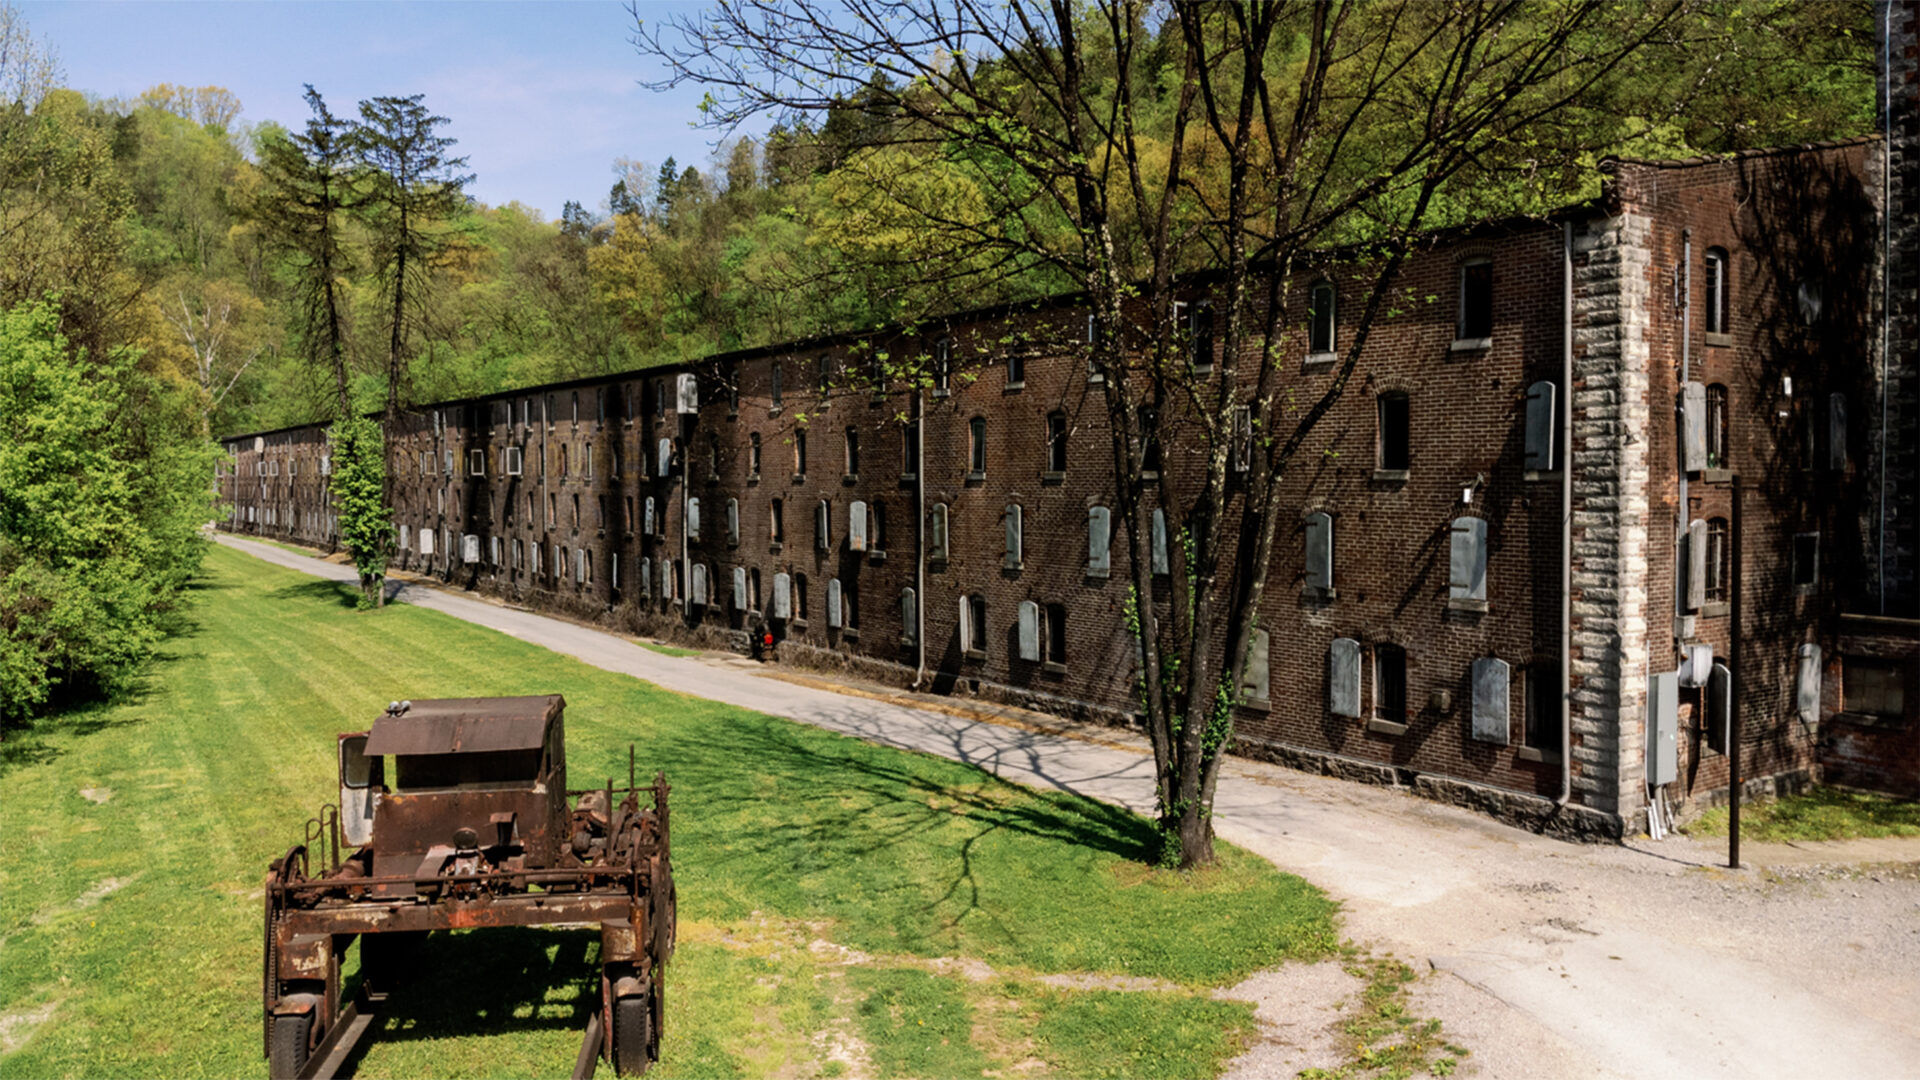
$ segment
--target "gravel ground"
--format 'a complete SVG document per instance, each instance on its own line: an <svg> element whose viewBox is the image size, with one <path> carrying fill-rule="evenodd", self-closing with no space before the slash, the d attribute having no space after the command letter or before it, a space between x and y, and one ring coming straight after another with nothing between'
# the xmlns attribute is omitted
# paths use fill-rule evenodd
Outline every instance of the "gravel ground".
<svg viewBox="0 0 1920 1080"><path fill-rule="evenodd" d="M1724 841L1635 839L1622 846L1575 845L1541 837L1402 792L1336 781L1260 763L1234 760L1225 768L1214 808L1219 834L1322 887L1343 903L1346 931L1358 944L1402 958L1424 974L1413 990L1413 1009L1444 1021L1447 1039L1472 1051L1455 1075L1506 1078L1754 1078L1920 1080L1920 839L1825 845L1744 845L1745 869L1725 870ZM1109 729L1078 729L1051 717L797 675L737 660L663 657L605 632L466 595L411 585L399 597L660 685L892 745L968 761L1013 781L1069 790L1150 812L1153 780L1143 741ZM1233 1077L1292 1077L1303 1067L1337 1065L1345 1048L1338 1026L1359 985L1330 963L1260 973L1227 993L1255 1001L1264 1036L1231 1071ZM220 543L317 576L351 580L351 569L223 535Z"/></svg>

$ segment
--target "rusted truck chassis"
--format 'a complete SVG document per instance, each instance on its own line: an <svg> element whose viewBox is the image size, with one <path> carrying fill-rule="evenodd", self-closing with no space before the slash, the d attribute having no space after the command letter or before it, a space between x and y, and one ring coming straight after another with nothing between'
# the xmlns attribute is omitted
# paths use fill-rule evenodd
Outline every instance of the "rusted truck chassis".
<svg viewBox="0 0 1920 1080"><path fill-rule="evenodd" d="M497 699L452 699L393 703L368 731L339 735L340 801L307 822L304 839L272 863L264 891L264 1048L273 1078L297 1078L348 1011L342 999L341 960L357 935L361 941L362 1000L384 997L412 945L433 931L572 924L598 928L601 940L600 1053L622 1075L642 1073L658 1056L664 997L663 970L674 949L676 901L670 865L668 786L662 774L646 789L634 783L632 749L626 787L567 788L561 696Z"/></svg>

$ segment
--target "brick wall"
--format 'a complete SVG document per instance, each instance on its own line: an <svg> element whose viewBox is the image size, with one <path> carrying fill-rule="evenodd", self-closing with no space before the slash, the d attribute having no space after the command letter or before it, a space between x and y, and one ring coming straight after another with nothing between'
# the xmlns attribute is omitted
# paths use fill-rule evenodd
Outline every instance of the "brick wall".
<svg viewBox="0 0 1920 1080"><path fill-rule="evenodd" d="M1796 593L1789 580L1792 530L1810 527L1858 543L1867 427L1841 475L1805 471L1794 410L1778 391L1789 364L1801 399L1834 386L1865 400L1872 390L1829 378L1857 348L1861 258L1831 259L1873 215L1854 204L1864 150L1859 146L1670 166L1618 163L1603 211L1573 214L1574 385L1559 397L1571 411L1573 610L1571 809L1554 811L1562 776L1557 746L1524 746L1528 684L1559 659L1562 472L1528 473L1523 460L1528 386L1561 380L1564 259L1560 223L1519 222L1433 237L1406 265L1394 313L1377 325L1353 380L1292 464L1260 626L1269 634L1270 697L1235 710L1237 749L1476 804L1550 828L1618 833L1644 810L1644 675L1673 668L1685 640L1731 651L1725 612L1676 620L1677 534L1692 517L1731 514L1729 477L1690 477L1682 504L1675 411L1686 315L1673 299L1686 236L1731 252L1741 316L1726 344L1693 340L1687 375L1731 388L1733 463L1752 486L1746 507L1747 773L1804 771L1816 733L1793 726L1792 651L1803 640L1831 643L1842 547L1824 545L1823 590ZM1115 504L1105 407L1077 343L1084 314L1063 306L971 317L909 333L829 340L429 407L409 415L392 436L396 520L410 531L399 565L546 610L726 646L771 618L775 575L792 575L796 617L771 622L785 658L909 682L922 664L932 688L1116 721L1134 712L1134 646L1125 632L1131 538L1116 514L1109 575L1088 573L1088 509ZM262 526L255 463L320 450L316 428L234 438L242 476L222 478L239 529L326 544L321 487L272 489L295 513ZM1463 516L1487 521L1486 610L1449 601L1449 534ZM1473 738L1471 668L1486 657L1511 665L1509 737L1503 742ZM954 370L945 391L872 386L868 359L928 354L949 337ZM1491 260L1495 329L1484 344L1454 341L1462 265ZM1023 602L1065 613L1064 665L1020 659L1016 616ZM1412 457L1404 476L1376 469L1377 406L1387 393L1408 397ZM1362 647L1361 718L1337 717L1328 706L1329 649L1343 637ZM1304 515L1317 510L1333 519L1334 591L1305 590ZM1824 266L1834 310L1815 334L1780 303L1811 261ZM1306 357L1302 334L1281 361L1294 402L1310 402L1330 384L1333 366ZM1376 657L1394 646L1406 652L1406 714L1377 718ZM1724 759L1686 746L1682 799L1725 787ZM885 541L862 553L849 545L849 511L856 502L884 508ZM948 510L948 557L924 561L921 505ZM1163 469L1186 476L1205 465L1176 415ZM959 608L975 595L986 605L985 648L962 648ZM858 598L857 626L829 627L826 594L833 579ZM1046 462L1048 416L1067 424L1067 469L1056 474ZM702 383L697 415L673 412L674 381L689 372ZM708 603L689 605L683 558L709 568ZM1007 506L1021 507L1024 558L1005 565ZM1360 307L1356 268L1330 267L1343 311ZM734 604L734 568L758 579L758 607ZM911 469L905 450L915 416L923 416L921 461ZM985 424L985 469L971 468L973 420ZM662 560L682 567L673 603L660 590ZM829 545L815 544L815 505L829 505ZM459 536L482 536L480 563L460 559ZM686 536L686 499L700 500L700 537ZM1008 341L1025 357L1024 381L1010 380ZM676 441L669 476L658 471L659 439ZM420 550L420 529L448 532L430 556ZM575 580L574 552L592 553L590 580ZM525 451L521 475L504 475L508 447ZM739 540L727 537L727 502L738 503ZM907 614L924 618L924 653L913 640ZM860 442L857 475L846 460L849 428ZM771 537L774 500L781 503L785 537ZM1300 275L1298 310L1315 275Z"/></svg>

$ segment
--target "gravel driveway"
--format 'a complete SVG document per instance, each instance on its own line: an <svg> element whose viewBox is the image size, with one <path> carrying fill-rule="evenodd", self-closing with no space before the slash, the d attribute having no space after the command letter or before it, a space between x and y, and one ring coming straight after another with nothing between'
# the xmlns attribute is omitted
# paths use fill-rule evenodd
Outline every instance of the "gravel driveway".
<svg viewBox="0 0 1920 1080"><path fill-rule="evenodd" d="M1219 834L1308 879L1342 902L1349 937L1428 972L1415 989L1414 1008L1444 1021L1448 1039L1472 1050L1456 1075L1495 1077L1642 1077L1920 1079L1920 840L1803 848L1746 844L1747 870L1726 871L1724 848L1679 837L1614 846L1572 846L1404 794L1235 759L1225 768L1214 809ZM1011 780L1068 790L1150 811L1151 767L1143 741L1109 729L1078 729L1032 714L787 676L741 661L665 657L598 630L440 589L403 585L398 597L673 689L899 746L971 762ZM1337 1024L1357 985L1332 964L1262 972L1235 991L1257 1001L1266 1037L1235 1065L1233 1076L1292 1077L1301 1067L1338 1063ZM223 534L218 541L277 565L349 581L352 569Z"/></svg>

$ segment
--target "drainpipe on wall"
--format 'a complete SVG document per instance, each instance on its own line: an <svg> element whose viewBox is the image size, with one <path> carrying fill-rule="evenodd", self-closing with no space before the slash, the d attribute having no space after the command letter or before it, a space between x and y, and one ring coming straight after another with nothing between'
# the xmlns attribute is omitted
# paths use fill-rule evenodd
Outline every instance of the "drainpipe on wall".
<svg viewBox="0 0 1920 1080"><path fill-rule="evenodd" d="M1883 222L1881 322L1881 347L1879 361L1880 429L1880 468L1876 554L1877 614L1887 615L1885 557L1887 534L1888 455L1890 439L1888 428L1888 384L1891 362L1890 326L1893 313L1891 282L1892 245L1891 241L1892 117L1891 29L1893 2L1883 0L1883 188L1881 214Z"/></svg>
<svg viewBox="0 0 1920 1080"><path fill-rule="evenodd" d="M924 389L914 391L913 418L915 453L916 550L915 616L916 673L912 689L918 692L926 681L926 611L928 603L926 588L927 542L927 527L925 497L925 476L927 468L924 441Z"/></svg>
<svg viewBox="0 0 1920 1080"><path fill-rule="evenodd" d="M674 408L680 434L681 472L679 478L682 500L679 571L676 577L679 604L684 621L691 613L690 599L692 578L688 529L689 520L690 478L687 464L691 451L691 435L699 414L685 415L679 413L677 379L674 385L675 401ZM671 469L671 455L669 455L669 479L674 478ZM714 583L708 582L710 593Z"/></svg>
<svg viewBox="0 0 1920 1080"><path fill-rule="evenodd" d="M1571 719L1570 682L1572 605L1571 594L1572 568L1572 490L1573 468L1572 435L1573 386L1573 222L1563 220L1563 351L1562 391L1566 405L1561 411L1562 490L1561 495L1561 590L1560 665L1561 790L1557 803L1564 806L1571 798Z"/></svg>

